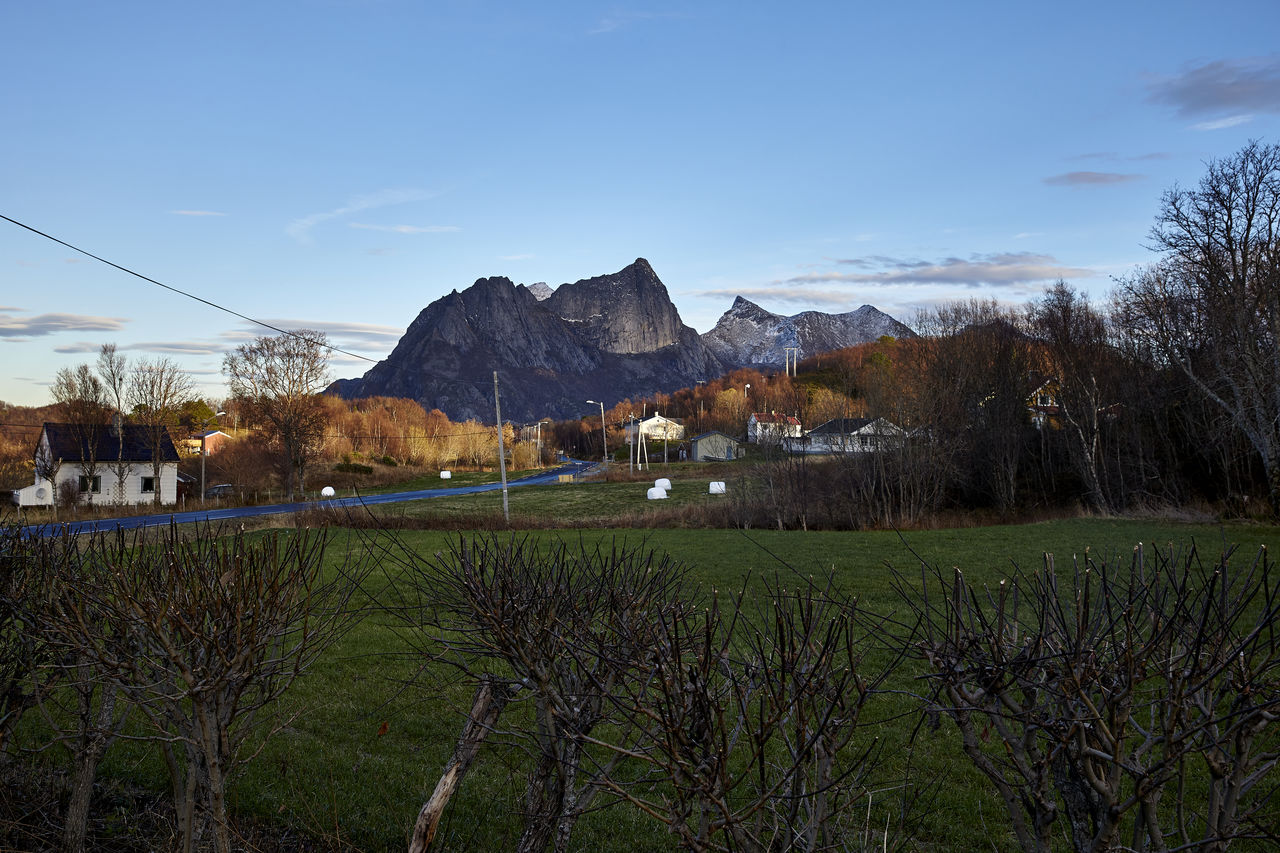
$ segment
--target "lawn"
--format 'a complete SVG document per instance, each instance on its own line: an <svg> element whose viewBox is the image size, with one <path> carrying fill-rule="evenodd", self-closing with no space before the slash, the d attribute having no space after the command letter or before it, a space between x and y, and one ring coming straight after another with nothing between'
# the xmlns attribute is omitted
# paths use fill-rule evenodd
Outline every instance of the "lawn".
<svg viewBox="0 0 1280 853"><path fill-rule="evenodd" d="M368 851L402 849L417 813L450 755L473 689L450 670L412 652L389 618L376 610L377 580L402 571L406 554L427 557L447 547L459 534L414 530L391 532L338 530L327 557L335 567L348 555L368 554L380 563L367 595L368 616L299 683L285 701L299 717L261 752L233 787L232 810L289 825L342 848ZM1051 552L1060 570L1088 547L1093 555L1129 554L1136 543L1195 543L1208 555L1230 542L1250 556L1262 545L1280 545L1280 528L1256 525L1222 527L1150 521L1077 519L1024 525L910 532L794 532L689 529L541 531L524 535L567 538L587 545L618 540L669 554L689 567L692 580L703 590L763 589L762 579L774 574L831 575L869 610L886 614L903 609L892 586L896 571L917 579L920 562L961 567L972 584L997 582L1016 566L1035 567ZM915 780L936 785L936 800L916 815L911 830L918 847L932 850L1013 849L1000 803L957 751L949 729L922 734L913 753L907 745L917 717L893 718L912 707L903 696L890 696L872 706L889 760L885 784L910 761ZM451 804L442 827L443 850L511 849L518 834L525 758L516 748L487 747ZM512 512L553 513L568 519L600 515L643 502L643 482L518 489L511 492ZM575 829L575 850L665 850L673 848L671 836L630 808L618 806L587 814ZM145 749L125 743L110 754L102 772L164 789L161 767ZM403 512L470 513L500 495L418 502ZM707 501L705 484L676 484L671 503ZM893 796L873 797L871 826L883 824ZM909 671L903 670L891 685L901 691L913 687Z"/></svg>

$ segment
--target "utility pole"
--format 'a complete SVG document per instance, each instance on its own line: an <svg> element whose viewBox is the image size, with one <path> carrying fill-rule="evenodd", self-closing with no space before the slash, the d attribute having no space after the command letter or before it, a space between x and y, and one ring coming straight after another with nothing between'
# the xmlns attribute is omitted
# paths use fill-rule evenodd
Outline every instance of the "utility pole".
<svg viewBox="0 0 1280 853"><path fill-rule="evenodd" d="M211 418L205 418L201 435L201 443L200 447L201 461L201 467L200 486L201 494L200 498L202 506L205 500L206 483L205 476L205 468L206 462L205 458L207 454L206 445L207 434L209 425L218 418L226 415L225 411L219 411ZM118 439L119 447L123 448L123 439Z"/></svg>
<svg viewBox="0 0 1280 853"><path fill-rule="evenodd" d="M784 354L785 365L784 372L789 376L793 377L797 376L799 347L784 347Z"/></svg>
<svg viewBox="0 0 1280 853"><path fill-rule="evenodd" d="M602 462L606 467L608 462L607 439L604 406L602 401L587 400L587 404L598 404L600 407L602 434L603 456Z"/></svg>
<svg viewBox="0 0 1280 853"><path fill-rule="evenodd" d="M498 434L498 451L502 489L502 498L505 522L509 525L509 513L508 492L505 459L503 428L500 409L498 372L493 371L495 403L495 412Z"/></svg>

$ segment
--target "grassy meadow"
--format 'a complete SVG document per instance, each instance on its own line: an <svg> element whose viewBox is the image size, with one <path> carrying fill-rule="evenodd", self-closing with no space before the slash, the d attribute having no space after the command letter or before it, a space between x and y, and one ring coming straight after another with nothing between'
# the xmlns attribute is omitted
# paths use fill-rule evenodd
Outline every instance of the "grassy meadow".
<svg viewBox="0 0 1280 853"><path fill-rule="evenodd" d="M232 813L313 837L325 849L375 851L403 849L417 813L451 754L474 688L448 667L415 650L399 626L376 606L386 583L417 559L427 559L469 533L411 529L391 530L335 528L327 558L334 572L348 558L367 556L377 564L361 602L368 610L361 622L285 697L286 711L297 717L257 755L230 789ZM1280 529L1269 526L1184 524L1153 520L1073 519L1018 525L914 531L826 532L708 529L569 529L580 523L643 511L670 513L707 501L706 484L676 487L668 502L643 502L643 481L521 488L510 491L512 515L562 519L566 528L514 534L595 544L617 542L667 553L688 567L691 581L703 591L749 589L748 600L774 575L831 575L869 611L889 615L903 610L893 585L896 571L918 586L921 560L944 568L961 567L972 584L997 582L1015 567L1034 568L1051 552L1060 571L1068 571L1073 554L1128 555L1137 542L1164 546L1196 544L1207 559L1225 545L1237 545L1249 560L1259 547L1280 545ZM922 727L906 692L919 686L905 667L887 684L894 692L870 704L867 718L882 721L866 730L880 739L886 761L866 819L869 844L895 812L902 774L933 792L910 814L908 850L1013 850L1001 803L963 756L946 721L936 733ZM440 850L511 850L519 835L526 755L507 738L489 742L450 805L441 827ZM623 804L585 814L574 832L575 850L653 851L674 849L674 840L655 822ZM442 525L501 511L500 492L380 508L387 515ZM107 755L100 777L145 785L163 796L167 780L152 746L121 741ZM879 650L866 659L870 669L884 665L888 654ZM514 702L507 714L523 713Z"/></svg>

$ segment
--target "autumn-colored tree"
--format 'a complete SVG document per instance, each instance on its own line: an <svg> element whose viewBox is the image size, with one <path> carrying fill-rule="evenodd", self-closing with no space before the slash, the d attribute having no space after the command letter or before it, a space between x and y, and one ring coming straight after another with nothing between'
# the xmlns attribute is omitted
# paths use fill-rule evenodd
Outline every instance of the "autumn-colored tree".
<svg viewBox="0 0 1280 853"><path fill-rule="evenodd" d="M240 398L246 416L261 426L279 448L284 469L285 487L290 501L303 487L307 466L319 454L324 434L324 409L317 396L329 383L328 361L329 347L327 337L323 332L304 329L271 337L260 337L224 357L223 368L233 396Z"/></svg>

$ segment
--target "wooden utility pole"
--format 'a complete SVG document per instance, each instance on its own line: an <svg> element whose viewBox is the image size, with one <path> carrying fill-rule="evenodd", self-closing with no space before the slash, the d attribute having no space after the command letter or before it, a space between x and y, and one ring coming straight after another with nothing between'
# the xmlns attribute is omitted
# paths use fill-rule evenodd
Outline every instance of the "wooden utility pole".
<svg viewBox="0 0 1280 853"><path fill-rule="evenodd" d="M498 372L493 371L495 402L495 412L498 434L498 452L502 490L502 499L504 515L504 519L509 526L509 514L508 491L506 471L503 426L500 411Z"/></svg>

